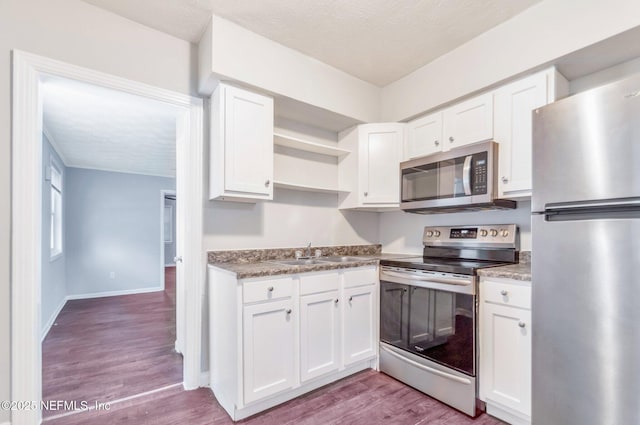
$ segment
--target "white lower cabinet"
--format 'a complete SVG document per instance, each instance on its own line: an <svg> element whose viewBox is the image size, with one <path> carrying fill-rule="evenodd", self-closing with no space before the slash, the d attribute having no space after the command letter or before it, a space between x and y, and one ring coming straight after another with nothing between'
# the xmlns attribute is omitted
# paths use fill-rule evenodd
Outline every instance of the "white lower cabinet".
<svg viewBox="0 0 640 425"><path fill-rule="evenodd" d="M479 373L480 387L480 397L486 404L488 413L514 425L531 424L531 283L505 279L482 278L480 284L480 369Z"/></svg>
<svg viewBox="0 0 640 425"><path fill-rule="evenodd" d="M210 385L217 399L234 421L242 419L361 370L377 366L378 313L377 309L378 267L373 265L363 267L238 280L235 274L210 266L208 273L209 280L210 356Z"/></svg>
<svg viewBox="0 0 640 425"><path fill-rule="evenodd" d="M293 387L295 383L295 364L294 360L296 351L295 340L295 324L296 313L293 309L292 298L245 306L243 310L243 328L244 401L248 403Z"/></svg>

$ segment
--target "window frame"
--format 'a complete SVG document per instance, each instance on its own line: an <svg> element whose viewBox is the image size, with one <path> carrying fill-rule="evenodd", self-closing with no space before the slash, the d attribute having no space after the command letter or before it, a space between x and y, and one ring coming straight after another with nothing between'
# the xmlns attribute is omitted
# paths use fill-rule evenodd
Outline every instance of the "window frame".
<svg viewBox="0 0 640 425"><path fill-rule="evenodd" d="M49 166L50 214L50 226L49 245L50 261L54 261L62 256L64 252L64 245L63 241L64 229L64 205L63 200L64 182L63 184L64 175L61 167L53 157L51 157Z"/></svg>

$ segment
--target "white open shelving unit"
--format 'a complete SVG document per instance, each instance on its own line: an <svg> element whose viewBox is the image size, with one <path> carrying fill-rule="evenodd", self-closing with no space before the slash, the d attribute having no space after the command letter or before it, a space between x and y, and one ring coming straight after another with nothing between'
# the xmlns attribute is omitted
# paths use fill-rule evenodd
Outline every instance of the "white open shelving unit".
<svg viewBox="0 0 640 425"><path fill-rule="evenodd" d="M341 192L338 187L338 172L337 165L340 159L351 153L351 151L338 147L337 142L324 135L306 138L301 131L289 131L276 128L273 136L275 156L274 179L274 188L320 193L336 194Z"/></svg>

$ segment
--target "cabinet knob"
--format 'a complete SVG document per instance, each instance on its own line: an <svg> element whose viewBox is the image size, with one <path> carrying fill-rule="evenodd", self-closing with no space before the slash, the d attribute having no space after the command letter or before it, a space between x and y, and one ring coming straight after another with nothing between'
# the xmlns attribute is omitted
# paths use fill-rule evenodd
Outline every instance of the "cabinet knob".
<svg viewBox="0 0 640 425"><path fill-rule="evenodd" d="M449 140L452 144L454 141L454 137L450 136L449 139Z"/></svg>
<svg viewBox="0 0 640 425"><path fill-rule="evenodd" d="M287 316L288 315L292 313L292 310L291 309L287 309L286 312Z"/></svg>
<svg viewBox="0 0 640 425"><path fill-rule="evenodd" d="M271 286L267 288L269 292L273 292L274 288L275 287Z"/></svg>
<svg viewBox="0 0 640 425"><path fill-rule="evenodd" d="M518 324L519 327L521 328L525 328L526 324L524 322L520 321Z"/></svg>
<svg viewBox="0 0 640 425"><path fill-rule="evenodd" d="M265 182L265 187L269 187L270 183L271 183L269 179L268 178Z"/></svg>
<svg viewBox="0 0 640 425"><path fill-rule="evenodd" d="M349 298L349 302L352 302L353 300L353 296L350 296Z"/></svg>
<svg viewBox="0 0 640 425"><path fill-rule="evenodd" d="M335 301L335 304L337 304L339 303L339 299L335 299L334 303Z"/></svg>
<svg viewBox="0 0 640 425"><path fill-rule="evenodd" d="M434 143L437 147L440 143L438 140L435 140Z"/></svg>
<svg viewBox="0 0 640 425"><path fill-rule="evenodd" d="M504 290L501 290L500 294L503 296L507 296L508 295L508 291Z"/></svg>
<svg viewBox="0 0 640 425"><path fill-rule="evenodd" d="M504 184L508 183L509 179L505 176L504 175L501 179Z"/></svg>
<svg viewBox="0 0 640 425"><path fill-rule="evenodd" d="M364 196L367 197L368 196L368 192L364 192Z"/></svg>

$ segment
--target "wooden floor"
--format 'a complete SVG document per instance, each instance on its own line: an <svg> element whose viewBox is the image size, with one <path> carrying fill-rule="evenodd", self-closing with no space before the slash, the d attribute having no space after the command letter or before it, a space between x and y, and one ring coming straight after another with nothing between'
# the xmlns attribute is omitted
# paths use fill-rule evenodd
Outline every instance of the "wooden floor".
<svg viewBox="0 0 640 425"><path fill-rule="evenodd" d="M44 344L43 398L51 400L96 400L110 403L109 410L92 410L81 412L47 412L46 425L105 424L161 424L226 425L233 423L217 402L208 388L184 392L181 383L181 360L172 350L175 333L173 299L170 294L143 294L94 300L75 301L66 306ZM465 425L495 425L503 423L485 414L473 419L383 374L368 370L327 386L240 422L249 425L294 424L322 425L327 424L371 425L380 424L403 425Z"/></svg>

